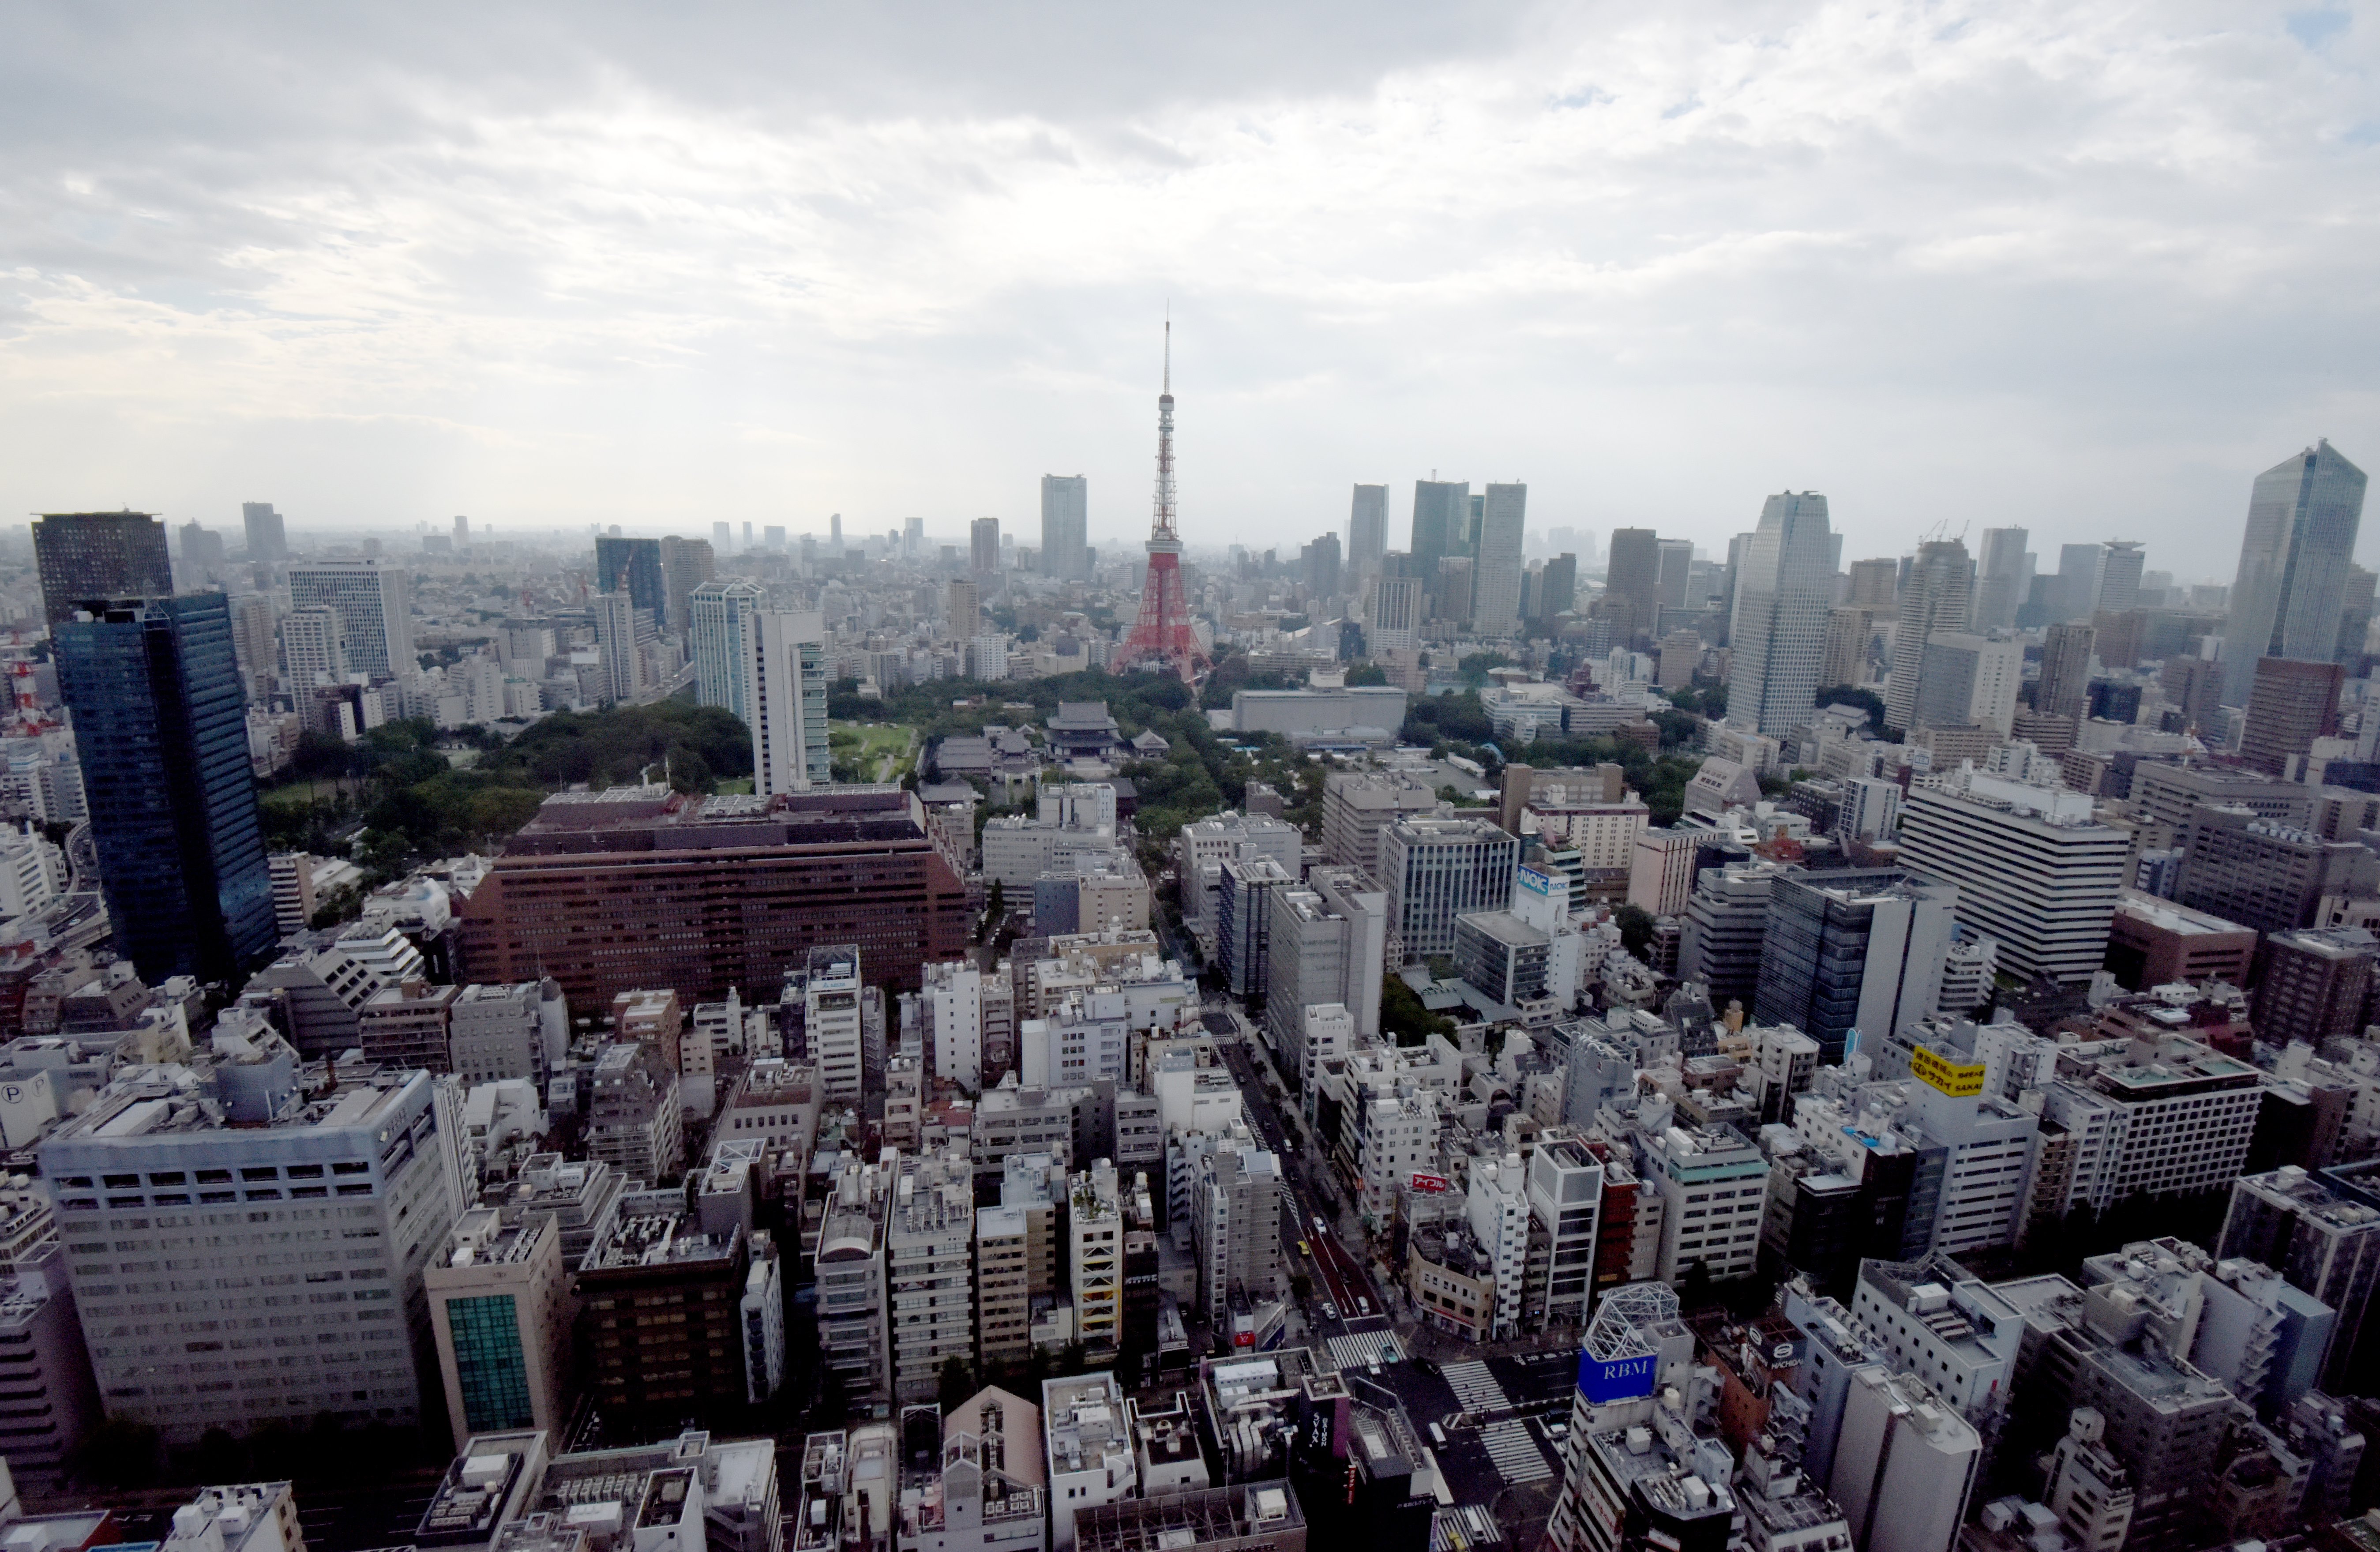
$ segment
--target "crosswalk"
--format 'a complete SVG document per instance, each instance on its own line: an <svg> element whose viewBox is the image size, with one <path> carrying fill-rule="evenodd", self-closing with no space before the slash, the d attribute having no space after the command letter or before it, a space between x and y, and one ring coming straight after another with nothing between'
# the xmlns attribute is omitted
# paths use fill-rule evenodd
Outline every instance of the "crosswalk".
<svg viewBox="0 0 2380 1552"><path fill-rule="evenodd" d="M1555 1473L1525 1422L1514 1420L1489 1424L1480 1427L1478 1436L1500 1475L1510 1485L1548 1479Z"/></svg>
<svg viewBox="0 0 2380 1552"><path fill-rule="evenodd" d="M1477 1360L1444 1364L1442 1371L1443 1376L1464 1412L1477 1415L1512 1410L1512 1402L1486 1363Z"/></svg>
<svg viewBox="0 0 2380 1552"><path fill-rule="evenodd" d="M1405 1354L1392 1331L1373 1331L1330 1338L1328 1347L1335 1368L1346 1369L1402 1361Z"/></svg>

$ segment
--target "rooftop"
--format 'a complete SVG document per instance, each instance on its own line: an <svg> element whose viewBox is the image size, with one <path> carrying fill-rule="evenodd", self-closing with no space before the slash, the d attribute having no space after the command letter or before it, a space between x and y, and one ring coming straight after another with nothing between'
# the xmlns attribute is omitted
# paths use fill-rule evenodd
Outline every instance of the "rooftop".
<svg viewBox="0 0 2380 1552"><path fill-rule="evenodd" d="M693 1221L686 1213L644 1214L624 1219L606 1240L590 1249L581 1267L589 1271L636 1267L690 1266L705 1263L726 1263L734 1260L737 1249L735 1236L710 1235L692 1230Z"/></svg>

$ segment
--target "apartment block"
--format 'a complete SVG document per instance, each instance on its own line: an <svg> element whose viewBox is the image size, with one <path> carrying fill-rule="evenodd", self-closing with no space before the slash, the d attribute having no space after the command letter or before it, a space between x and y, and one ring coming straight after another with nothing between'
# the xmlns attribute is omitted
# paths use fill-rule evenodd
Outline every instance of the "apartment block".
<svg viewBox="0 0 2380 1552"><path fill-rule="evenodd" d="M899 1403L927 1400L937 1395L943 1364L951 1359L969 1361L976 1349L973 1172L962 1152L947 1157L899 1158L886 1230L885 1255L892 1370L887 1385Z"/></svg>

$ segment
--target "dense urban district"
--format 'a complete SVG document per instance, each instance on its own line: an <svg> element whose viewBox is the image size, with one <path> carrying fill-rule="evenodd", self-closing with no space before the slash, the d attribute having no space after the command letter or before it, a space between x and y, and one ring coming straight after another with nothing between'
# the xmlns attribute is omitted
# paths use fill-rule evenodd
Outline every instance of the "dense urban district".
<svg viewBox="0 0 2380 1552"><path fill-rule="evenodd" d="M2380 736L2370 573L2352 563L2366 479L2325 443L2254 475L2234 580L2179 583L2135 540L2064 543L2051 566L2016 527L1846 564L1821 494L1777 493L1721 554L1647 529L1530 528L1524 485L1418 481L1396 551L1387 486L1355 485L1347 528L1263 553L1186 545L1173 503L1169 394L1146 550L1099 554L1080 477L1044 479L1038 545L982 517L959 538L713 523L693 534L307 533L255 503L232 530L133 511L46 514L0 555L13 698L0 748L0 1552L2376 1552L2380 1497Z"/></svg>

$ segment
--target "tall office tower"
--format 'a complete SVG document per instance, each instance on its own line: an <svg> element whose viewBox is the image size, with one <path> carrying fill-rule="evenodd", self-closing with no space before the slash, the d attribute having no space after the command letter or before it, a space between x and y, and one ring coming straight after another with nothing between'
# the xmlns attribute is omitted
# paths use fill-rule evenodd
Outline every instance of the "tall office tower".
<svg viewBox="0 0 2380 1552"><path fill-rule="evenodd" d="M1890 1036L1935 1012L1952 937L1958 893L1954 886L1924 882L1897 868L1781 875L1770 887L1754 1014L1759 1025L1791 1024L1819 1041L1826 1064L1840 1062L1852 1031L1862 1031L1871 1042Z"/></svg>
<svg viewBox="0 0 2380 1552"><path fill-rule="evenodd" d="M1511 637L1519 631L1526 485L1520 483L1490 483L1485 489L1475 568L1473 625L1481 636L1496 638Z"/></svg>
<svg viewBox="0 0 2380 1552"><path fill-rule="evenodd" d="M696 588L688 600L690 649L696 664L698 704L724 708L748 725L753 719L744 669L749 657L754 621L765 607L766 594L758 585L740 579L729 581L708 581Z"/></svg>
<svg viewBox="0 0 2380 1552"><path fill-rule="evenodd" d="M562 1231L557 1215L480 1206L465 1211L447 1243L423 1271L434 1338L456 1449L460 1450L473 1435L529 1428L556 1429L568 1423L574 1307L561 1250Z"/></svg>
<svg viewBox="0 0 2380 1552"><path fill-rule="evenodd" d="M650 610L657 620L667 619L669 597L662 566L661 540L652 539L626 538L611 533L595 538L595 563L599 592L627 594L636 608Z"/></svg>
<svg viewBox="0 0 2380 1552"><path fill-rule="evenodd" d="M1687 606L1694 547L1692 541L1683 540L1661 540L1660 543L1657 588L1658 606L1666 608L1682 608ZM1658 633L1658 619L1646 628Z"/></svg>
<svg viewBox="0 0 2380 1552"><path fill-rule="evenodd" d="M980 591L978 582L953 578L947 585L945 611L947 633L952 639L963 642L973 638L977 634L980 617Z"/></svg>
<svg viewBox="0 0 2380 1552"><path fill-rule="evenodd" d="M325 1413L343 1425L411 1426L425 1413L413 1355L432 1346L422 1267L445 1241L465 1203L459 1106L443 1099L431 1074L417 1072L302 1093L285 1046L223 1084L221 1104L200 1104L198 1078L178 1066L133 1067L40 1144L41 1174L59 1191L56 1217L98 1382L111 1414L154 1427L169 1447L192 1447L210 1429L279 1422L303 1427ZM286 1348L191 1337L191 1328L256 1316L302 1266L318 1267L308 1324ZM182 1271L204 1262L206 1276L172 1276L153 1288L126 1283L151 1265ZM209 1207L237 1196L239 1210Z"/></svg>
<svg viewBox="0 0 2380 1552"><path fill-rule="evenodd" d="M1887 557L1855 561L1849 569L1845 606L1867 609L1878 619L1894 618L1897 612L1901 568L1899 560Z"/></svg>
<svg viewBox="0 0 2380 1552"><path fill-rule="evenodd" d="M2290 757L2310 754L2313 739L2335 735L2345 668L2336 661L2297 661L2268 657L2256 662L2240 750L2243 763L2275 776L2283 775Z"/></svg>
<svg viewBox="0 0 2380 1552"><path fill-rule="evenodd" d="M2336 655L2337 661L2359 671L2374 612L2375 586L2380 586L2380 576L2359 565L2350 565L2342 593L2342 607Z"/></svg>
<svg viewBox="0 0 2380 1552"><path fill-rule="evenodd" d="M2046 974L2064 984L2086 982L2102 964L2130 854L2129 832L2094 823L2089 795L2041 789L1978 773L1964 791L1913 789L1901 811L1900 864L1913 875L1958 885L1957 919L1999 942L2001 967L2022 978Z"/></svg>
<svg viewBox="0 0 2380 1552"><path fill-rule="evenodd" d="M1359 578L1378 576L1387 549L1388 486L1354 484L1346 561Z"/></svg>
<svg viewBox="0 0 2380 1552"><path fill-rule="evenodd" d="M130 512L44 514L34 519L31 531L47 623L55 629L86 601L170 598L175 592L164 521L152 515Z"/></svg>
<svg viewBox="0 0 2380 1552"><path fill-rule="evenodd" d="M1435 600L1435 584L1439 573L1439 562L1448 557L1468 553L1463 541L1468 524L1469 482L1445 482L1433 479L1415 481L1409 553Z"/></svg>
<svg viewBox="0 0 2380 1552"><path fill-rule="evenodd" d="M2061 545L2058 570L2055 580L2052 598L2053 619L2087 622L2095 611L2107 556L2106 547L2096 543Z"/></svg>
<svg viewBox="0 0 2380 1552"><path fill-rule="evenodd" d="M298 696L302 707L310 698L305 692L343 682L346 673L344 632L336 609L318 604L294 610L281 624L282 652L285 685Z"/></svg>
<svg viewBox="0 0 2380 1552"><path fill-rule="evenodd" d="M1469 556L1452 555L1440 559L1432 592L1431 614L1434 619L1467 626L1472 619L1474 601L1475 564Z"/></svg>
<svg viewBox="0 0 2380 1552"><path fill-rule="evenodd" d="M277 663L275 618L273 599L267 594L247 594L232 600L229 606L237 665L247 680L251 698L260 698L267 692Z"/></svg>
<svg viewBox="0 0 2380 1552"><path fill-rule="evenodd" d="M2265 943L2265 967L2253 1005L2253 1025L2258 1037L2280 1049L2297 1041L2319 1049L2327 1039L2360 1036L2363 1026L2362 1012L2380 947L2370 931L2359 927L2331 927L2273 934Z"/></svg>
<svg viewBox="0 0 2380 1552"><path fill-rule="evenodd" d="M335 608L342 622L348 670L367 673L375 683L419 672L415 655L408 573L402 567L366 561L326 561L289 566L288 580L292 607L320 604Z"/></svg>
<svg viewBox="0 0 2380 1552"><path fill-rule="evenodd" d="M1518 861L1518 840L1486 819L1415 817L1390 823L1381 831L1378 842L1382 882L1387 895L1389 964L1453 952L1455 917L1468 913L1507 910Z"/></svg>
<svg viewBox="0 0 2380 1552"><path fill-rule="evenodd" d="M996 576L1000 569L1001 540L999 520L995 517L979 517L972 520L970 527L970 572L980 578Z"/></svg>
<svg viewBox="0 0 2380 1552"><path fill-rule="evenodd" d="M2048 625L2042 655L2040 675L2035 686L2035 709L2047 716L2080 717L2086 706L2096 633L2093 625L2060 622Z"/></svg>
<svg viewBox="0 0 2380 1552"><path fill-rule="evenodd" d="M1310 596L1318 601L1338 598L1342 571L1340 541L1336 532L1323 534L1302 547L1300 557L1304 581Z"/></svg>
<svg viewBox="0 0 2380 1552"><path fill-rule="evenodd" d="M1985 633L2013 628L2017 610L2028 592L2034 568L2034 557L2028 552L2029 532L2022 527L1985 529L1978 563L1973 628Z"/></svg>
<svg viewBox="0 0 2380 1552"><path fill-rule="evenodd" d="M684 635L690 625L690 598L696 588L714 577L716 560L711 543L702 540L685 540L671 535L659 541L666 607L664 624L673 635Z"/></svg>
<svg viewBox="0 0 2380 1552"><path fill-rule="evenodd" d="M2159 683L2167 702L2182 712L2186 728L2192 730L2212 729L2221 710L2220 697L2222 679L2220 663L2213 660L2192 656L2168 656L2160 671Z"/></svg>
<svg viewBox="0 0 2380 1552"><path fill-rule="evenodd" d="M2139 541L2109 540L2103 547L2103 556L2094 604L2094 612L2121 612L2137 607L2143 563L2143 545Z"/></svg>
<svg viewBox="0 0 2380 1552"><path fill-rule="evenodd" d="M715 554L723 555L733 552L732 526L728 521L715 521L712 526L712 542Z"/></svg>
<svg viewBox="0 0 2380 1552"><path fill-rule="evenodd" d="M1631 639L1650 634L1658 625L1661 558L1660 542L1655 529L1623 528L1612 531L1606 578L1607 614L1614 623L1615 634L1624 634Z"/></svg>
<svg viewBox="0 0 2380 1552"><path fill-rule="evenodd" d="M1388 897L1352 869L1318 868L1308 881L1264 889L1257 902L1268 909L1263 984L1267 1034L1284 1069L1305 1071L1309 1085L1317 1075L1306 1063L1307 1009L1327 1004L1344 1006L1353 1019L1355 1041L1367 1044L1379 1038L1380 976L1385 971L1390 928Z"/></svg>
<svg viewBox="0 0 2380 1552"><path fill-rule="evenodd" d="M602 695L606 705L637 704L646 685L642 651L638 637L638 611L630 593L605 590L589 600L601 667Z"/></svg>
<svg viewBox="0 0 2380 1552"><path fill-rule="evenodd" d="M2010 736L2023 668L2023 644L2014 640L1997 640L1962 631L1937 631L1927 641L1921 662L1920 691L1914 715L1914 727L1981 726L2001 740Z"/></svg>
<svg viewBox="0 0 2380 1552"><path fill-rule="evenodd" d="M844 552L844 545L841 515L836 513L830 515L829 553L840 556Z"/></svg>
<svg viewBox="0 0 2380 1552"><path fill-rule="evenodd" d="M1079 475L1068 477L1044 475L1040 486L1040 569L1045 576L1061 580L1087 580L1087 478ZM912 519L918 527L922 538L922 520Z"/></svg>
<svg viewBox="0 0 2380 1552"><path fill-rule="evenodd" d="M54 628L62 694L76 725L87 803L116 947L151 986L176 974L236 983L271 952L275 932L273 901L249 758L245 699L235 664L228 612L222 593L115 604Z"/></svg>
<svg viewBox="0 0 2380 1552"><path fill-rule="evenodd" d="M1767 861L1755 861L1706 868L1694 879L1686 906L1679 967L1681 979L1698 982L1707 988L1715 1007L1722 1009L1732 1000L1748 1007L1755 1005L1767 917L1767 903L1779 868Z"/></svg>
<svg viewBox="0 0 2380 1552"><path fill-rule="evenodd" d="M1925 645L1937 631L1964 631L1973 588L1973 568L1963 543L1956 540L1928 541L1922 544L1899 603L1892 668L1886 696L1888 726L1906 731L1912 729L1917 706Z"/></svg>
<svg viewBox="0 0 2380 1552"><path fill-rule="evenodd" d="M1382 573L1373 582L1366 645L1375 658L1390 651L1410 651L1418 648L1423 609L1423 585L1417 577Z"/></svg>
<svg viewBox="0 0 2380 1552"><path fill-rule="evenodd" d="M925 551L924 523L922 517L911 516L904 519L902 540L905 555L912 559L922 558ZM774 529L776 537L772 548L782 549L783 543L783 529Z"/></svg>
<svg viewBox="0 0 2380 1552"><path fill-rule="evenodd" d="M2225 1221L2216 1247L2220 1258L2243 1258L2276 1269L2294 1288L2321 1301L2337 1312L2336 1333L2323 1365L2322 1388L2338 1394L2353 1393L2353 1357L2375 1286L2380 1286L2380 1216L2362 1191L2349 1191L2328 1177L2291 1166L2272 1172L2233 1179Z"/></svg>
<svg viewBox="0 0 2380 1552"><path fill-rule="evenodd" d="M1871 649L1875 634L1873 612L1865 608L1844 607L1832 610L1828 616L1825 652L1819 677L1821 688L1865 684L1868 677Z"/></svg>
<svg viewBox="0 0 2380 1552"><path fill-rule="evenodd" d="M822 614L768 612L757 616L747 669L757 793L764 797L785 792L802 792L832 782L828 730L828 667Z"/></svg>
<svg viewBox="0 0 2380 1552"><path fill-rule="evenodd" d="M288 554L284 516L270 503L245 503L242 509L248 557L251 563L277 564L285 561Z"/></svg>
<svg viewBox="0 0 2380 1552"><path fill-rule="evenodd" d="M2230 590L2221 658L2225 672L2223 704L2238 708L2247 703L2259 658L2309 661L2335 657L2347 575L2359 528L2367 477L2324 441L2256 477L2237 574Z"/></svg>
<svg viewBox="0 0 2380 1552"><path fill-rule="evenodd" d="M748 520L742 522L742 550L748 552L753 548L753 524Z"/></svg>
<svg viewBox="0 0 2380 1552"><path fill-rule="evenodd" d="M1833 593L1828 505L1823 494L1790 491L1767 497L1758 524L1741 558L1736 594L1727 719L1731 725L1767 734L1783 734L1809 720L1824 666Z"/></svg>
<svg viewBox="0 0 2380 1552"><path fill-rule="evenodd" d="M225 565L223 538L194 520L183 526L179 532L181 557L188 587L196 588L221 582Z"/></svg>
<svg viewBox="0 0 2380 1552"><path fill-rule="evenodd" d="M1565 551L1547 562L1541 574L1535 618L1548 627L1562 615L1572 612L1576 606L1577 556Z"/></svg>
<svg viewBox="0 0 2380 1552"><path fill-rule="evenodd" d="M468 515L458 515L453 518L453 541L458 552L468 550L470 542L470 527Z"/></svg>

